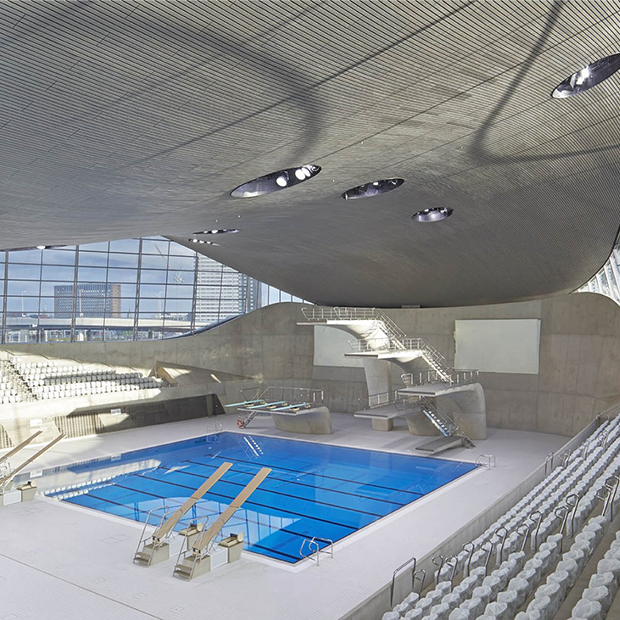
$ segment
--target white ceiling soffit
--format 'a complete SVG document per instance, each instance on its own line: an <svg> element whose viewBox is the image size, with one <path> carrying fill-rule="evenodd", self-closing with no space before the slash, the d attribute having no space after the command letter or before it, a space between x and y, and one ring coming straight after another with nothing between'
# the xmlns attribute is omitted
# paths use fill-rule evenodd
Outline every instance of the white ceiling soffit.
<svg viewBox="0 0 620 620"><path fill-rule="evenodd" d="M449 306L522 300L575 289L597 272L610 253L620 222L620 121L620 73L580 96L557 101L549 96L558 83L593 60L619 51L620 2L450 2L394 1L165 2L87 1L0 3L0 248L68 244L159 234L186 241L197 230L238 227L240 232L199 248L217 260L303 298L327 304L383 306ZM230 190L260 175L306 163L323 167L319 175L290 189L253 198L233 199ZM385 178L405 178L403 186L378 197L345 201L339 195L354 186ZM454 208L452 217L437 223L414 223L412 214L436 206Z"/></svg>

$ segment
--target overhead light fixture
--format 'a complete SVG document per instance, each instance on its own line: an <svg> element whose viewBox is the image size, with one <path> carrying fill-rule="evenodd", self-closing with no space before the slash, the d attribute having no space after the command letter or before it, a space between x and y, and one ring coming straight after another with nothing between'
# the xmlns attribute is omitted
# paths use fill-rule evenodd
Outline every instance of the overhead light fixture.
<svg viewBox="0 0 620 620"><path fill-rule="evenodd" d="M192 238L187 240L189 241L187 242L201 244L205 244L213 246L217 246L221 245L212 241L199 239L195 238Z"/></svg>
<svg viewBox="0 0 620 620"><path fill-rule="evenodd" d="M597 85L608 78L620 68L620 54L614 54L600 59L592 63L581 69L567 78L556 87L550 95L554 98L565 98L579 94Z"/></svg>
<svg viewBox="0 0 620 620"><path fill-rule="evenodd" d="M435 222L443 220L451 216L453 212L453 209L448 207L435 207L425 209L416 213L412 217L413 220L419 222Z"/></svg>
<svg viewBox="0 0 620 620"><path fill-rule="evenodd" d="M382 194L389 192L399 187L404 183L404 179L400 178L387 179L379 180L352 188L344 192L341 196L343 199L348 200L373 197Z"/></svg>
<svg viewBox="0 0 620 620"><path fill-rule="evenodd" d="M300 167L290 168L277 171L257 178L247 182L237 187L231 191L231 196L237 198L249 198L258 196L289 188L304 182L315 176L321 171L321 167L312 164L308 164Z"/></svg>
<svg viewBox="0 0 620 620"><path fill-rule="evenodd" d="M213 229L211 230L199 231L192 233L195 235L206 235L227 234L231 234L238 233L240 229Z"/></svg>
<svg viewBox="0 0 620 620"><path fill-rule="evenodd" d="M0 251L12 252L23 251L41 250L48 249L61 248L66 246L59 245L55 246L49 245L39 245L37 246L24 247L14 248L8 248L0 249Z"/></svg>

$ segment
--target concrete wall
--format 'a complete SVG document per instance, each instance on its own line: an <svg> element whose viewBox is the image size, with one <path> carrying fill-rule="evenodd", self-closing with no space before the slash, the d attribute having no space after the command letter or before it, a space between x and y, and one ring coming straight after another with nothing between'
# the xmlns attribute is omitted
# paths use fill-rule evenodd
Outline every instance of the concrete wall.
<svg viewBox="0 0 620 620"><path fill-rule="evenodd" d="M532 318L541 320L540 374L482 373L481 380L485 393L489 426L573 435L591 421L594 415L620 401L620 309L613 301L600 295L584 293L522 303L460 308L387 310L387 312L408 335L426 338L453 363L454 357L454 322L458 319L501 319ZM332 410L352 412L359 408L358 398L366 396L365 372L360 367L314 366L314 327L295 325L301 319L300 305L287 303L267 307L200 335L164 341L23 345L5 348L16 354L27 352L88 362L101 362L150 370L158 362L193 366L227 374L224 382L208 384L207 390L219 394L223 402L231 402L239 398L239 388L259 383L325 389L327 402ZM400 370L394 365L393 385L400 384Z"/></svg>

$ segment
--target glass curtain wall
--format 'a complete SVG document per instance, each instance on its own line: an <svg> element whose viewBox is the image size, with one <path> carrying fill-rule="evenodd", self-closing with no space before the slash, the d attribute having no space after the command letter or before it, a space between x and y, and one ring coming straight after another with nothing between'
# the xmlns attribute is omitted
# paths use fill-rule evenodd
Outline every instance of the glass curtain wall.
<svg viewBox="0 0 620 620"><path fill-rule="evenodd" d="M609 297L620 305L620 246L616 245L608 260L600 271L584 285L575 292L592 292L601 294Z"/></svg>
<svg viewBox="0 0 620 620"><path fill-rule="evenodd" d="M57 341L149 340L181 335L278 301L303 301L295 297L272 288L181 245L160 237L152 237L64 247L0 252L0 334L2 343L50 342Z"/></svg>

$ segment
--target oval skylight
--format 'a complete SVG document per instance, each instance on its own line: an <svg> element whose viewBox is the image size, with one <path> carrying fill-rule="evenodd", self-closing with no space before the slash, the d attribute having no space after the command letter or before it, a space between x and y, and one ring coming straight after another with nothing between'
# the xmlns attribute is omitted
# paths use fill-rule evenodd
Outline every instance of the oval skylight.
<svg viewBox="0 0 620 620"><path fill-rule="evenodd" d="M231 191L231 196L237 198L249 198L258 196L289 188L304 182L317 175L322 169L318 166L309 164L303 166L281 170L259 177L237 187Z"/></svg>
<svg viewBox="0 0 620 620"><path fill-rule="evenodd" d="M567 78L557 86L551 94L552 98L565 98L579 94L595 86L608 78L620 68L620 54L615 54L600 59L576 72Z"/></svg>
<svg viewBox="0 0 620 620"><path fill-rule="evenodd" d="M191 243L201 244L205 244L213 246L217 246L221 245L212 241L199 239L197 238L192 238L187 240Z"/></svg>
<svg viewBox="0 0 620 620"><path fill-rule="evenodd" d="M404 179L400 178L393 178L391 179L385 179L372 182L352 188L346 191L341 195L343 199L348 200L366 198L372 197L389 192L399 187L404 183Z"/></svg>
<svg viewBox="0 0 620 620"><path fill-rule="evenodd" d="M447 207L435 207L433 208L429 208L418 212L412 216L412 220L419 222L435 222L446 219L452 215L454 209Z"/></svg>
<svg viewBox="0 0 620 620"><path fill-rule="evenodd" d="M195 235L208 235L225 234L238 233L240 229L213 229L211 230L199 231L192 233Z"/></svg>

